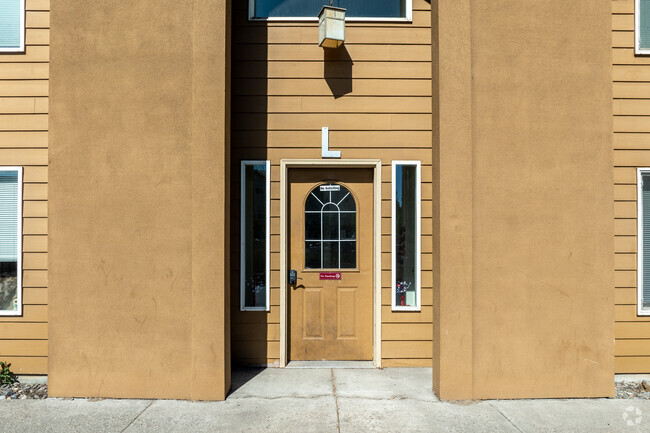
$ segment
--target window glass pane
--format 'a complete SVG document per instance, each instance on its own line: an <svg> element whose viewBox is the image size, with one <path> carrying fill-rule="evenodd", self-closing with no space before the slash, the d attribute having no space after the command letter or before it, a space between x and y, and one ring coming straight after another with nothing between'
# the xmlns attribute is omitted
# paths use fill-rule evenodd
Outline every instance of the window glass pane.
<svg viewBox="0 0 650 433"><path fill-rule="evenodd" d="M21 11L21 4L20 0L0 0L0 49L15 48L20 48L20 37L22 29L20 25Z"/></svg>
<svg viewBox="0 0 650 433"><path fill-rule="evenodd" d="M342 240L354 240L356 237L356 213L341 213L340 216L341 221L340 234Z"/></svg>
<svg viewBox="0 0 650 433"><path fill-rule="evenodd" d="M18 171L0 171L0 311L18 311L18 271L17 266L19 254L18 245L19 207L18 200L19 194Z"/></svg>
<svg viewBox="0 0 650 433"><path fill-rule="evenodd" d="M395 302L396 306L416 306L417 282L417 246L416 242L417 230L416 212L417 200L417 187L416 183L417 165L396 165L395 170L396 181L395 196L395 234L395 249L394 254L396 254L394 271L396 275Z"/></svg>
<svg viewBox="0 0 650 433"><path fill-rule="evenodd" d="M642 252L643 257L642 270L643 277L642 300L642 306L645 308L650 308L650 174L648 175L643 175L642 178L641 204L643 213L642 226L643 231L642 236L643 241L642 244L643 251Z"/></svg>
<svg viewBox="0 0 650 433"><path fill-rule="evenodd" d="M639 48L644 49L650 49L650 0L640 0L639 2L640 10L638 11L639 15Z"/></svg>
<svg viewBox="0 0 650 433"><path fill-rule="evenodd" d="M323 268L339 268L339 241L324 241L323 244Z"/></svg>
<svg viewBox="0 0 650 433"><path fill-rule="evenodd" d="M244 212L244 259L244 307L266 307L266 256L267 252L266 237L266 164L244 165L245 175Z"/></svg>
<svg viewBox="0 0 650 433"><path fill-rule="evenodd" d="M338 222L339 216L338 212L323 212L322 217L323 224L322 228L323 234L323 240L339 240L339 224Z"/></svg>
<svg viewBox="0 0 650 433"><path fill-rule="evenodd" d="M356 241L349 241L347 242L340 242L340 249L341 259L340 268L342 269L346 269L356 268Z"/></svg>
<svg viewBox="0 0 650 433"><path fill-rule="evenodd" d="M255 17L316 17L324 4L330 4L322 0L255 0ZM393 18L406 16L406 0L333 0L332 6L346 8L346 17L380 17Z"/></svg>
<svg viewBox="0 0 650 433"><path fill-rule="evenodd" d="M305 203L305 267L309 269L328 268L356 268L356 206L354 198L348 189L341 185L334 183L327 183L316 187L309 193ZM340 206L344 201L346 210L342 211ZM319 205L315 205L316 201Z"/></svg>
<svg viewBox="0 0 650 433"><path fill-rule="evenodd" d="M305 242L305 269L317 269L322 268L321 263L321 242Z"/></svg>

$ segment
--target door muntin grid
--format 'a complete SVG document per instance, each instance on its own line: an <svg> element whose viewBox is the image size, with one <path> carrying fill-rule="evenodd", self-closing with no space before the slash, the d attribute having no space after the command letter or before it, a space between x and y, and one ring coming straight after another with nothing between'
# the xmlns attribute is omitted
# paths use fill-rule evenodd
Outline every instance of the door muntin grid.
<svg viewBox="0 0 650 433"><path fill-rule="evenodd" d="M305 269L353 269L357 267L356 208L356 202L353 195L345 186L334 183L325 183L317 186L309 192L305 201Z"/></svg>

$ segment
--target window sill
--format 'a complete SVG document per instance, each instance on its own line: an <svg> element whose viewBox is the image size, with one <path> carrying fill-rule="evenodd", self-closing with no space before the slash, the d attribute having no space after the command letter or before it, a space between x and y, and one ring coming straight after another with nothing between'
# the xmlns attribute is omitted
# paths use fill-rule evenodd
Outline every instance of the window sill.
<svg viewBox="0 0 650 433"><path fill-rule="evenodd" d="M318 23L318 17L277 17L259 18L249 17L249 21L258 22L311 22ZM377 18L370 18L354 17L345 19L346 22L373 22L402 23L408 24L412 22L412 18L383 18L385 17Z"/></svg>

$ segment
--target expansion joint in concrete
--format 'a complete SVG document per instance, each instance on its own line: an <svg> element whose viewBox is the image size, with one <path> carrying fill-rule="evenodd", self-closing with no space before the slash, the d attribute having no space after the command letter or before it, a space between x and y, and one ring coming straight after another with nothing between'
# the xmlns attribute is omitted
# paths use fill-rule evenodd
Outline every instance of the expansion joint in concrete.
<svg viewBox="0 0 650 433"><path fill-rule="evenodd" d="M334 373L334 369L331 369L331 378L333 393L335 401L336 410L337 422L337 432L339 433L341 432L340 425L340 417L339 410L338 399L336 391L335 377Z"/></svg>
<svg viewBox="0 0 650 433"><path fill-rule="evenodd" d="M492 402L488 402L490 406L496 410L499 414L513 426L518 432L523 433L523 431L507 416L497 407L492 404Z"/></svg>
<svg viewBox="0 0 650 433"><path fill-rule="evenodd" d="M143 413L153 404L155 400L151 400L142 410L142 411L139 412L137 416L133 417L135 418L119 433L124 433Z"/></svg>

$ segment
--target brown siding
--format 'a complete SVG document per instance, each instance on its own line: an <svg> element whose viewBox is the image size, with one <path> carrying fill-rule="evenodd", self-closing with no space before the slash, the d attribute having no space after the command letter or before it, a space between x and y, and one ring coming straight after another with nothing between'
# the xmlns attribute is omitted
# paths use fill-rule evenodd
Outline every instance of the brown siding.
<svg viewBox="0 0 650 433"><path fill-rule="evenodd" d="M26 53L0 53L0 164L4 166L24 166L23 206L23 317L0 317L0 360L11 362L13 371L20 374L47 374L48 303L47 260L47 227L48 205L47 201L48 163L48 88L49 66L49 0L26 0Z"/></svg>
<svg viewBox="0 0 650 433"><path fill-rule="evenodd" d="M615 336L616 340L615 355L615 373L650 373L650 318L637 316L637 274L637 244L636 167L646 167L650 165L650 104L647 99L650 95L650 56L634 56L634 0L614 0L612 4L613 50L613 73L614 153L615 233L616 237L615 252Z"/></svg>
<svg viewBox="0 0 650 433"><path fill-rule="evenodd" d="M382 244L382 356L384 366L431 366L432 291L431 82L431 5L423 0L414 0L413 23L346 23L345 50L327 53L317 45L317 24L294 22L261 23L247 21L247 1L235 2L233 15L232 186L233 195L232 218L232 341L233 359L240 364L272 364L279 361L279 281L279 238L280 158L320 158L320 127L329 126L331 148L342 151L342 158L382 158ZM272 185L271 226L271 309L269 313L239 311L239 164L242 159L270 160ZM390 306L390 275L391 161L395 160L421 160L422 167L422 312L392 312Z"/></svg>

